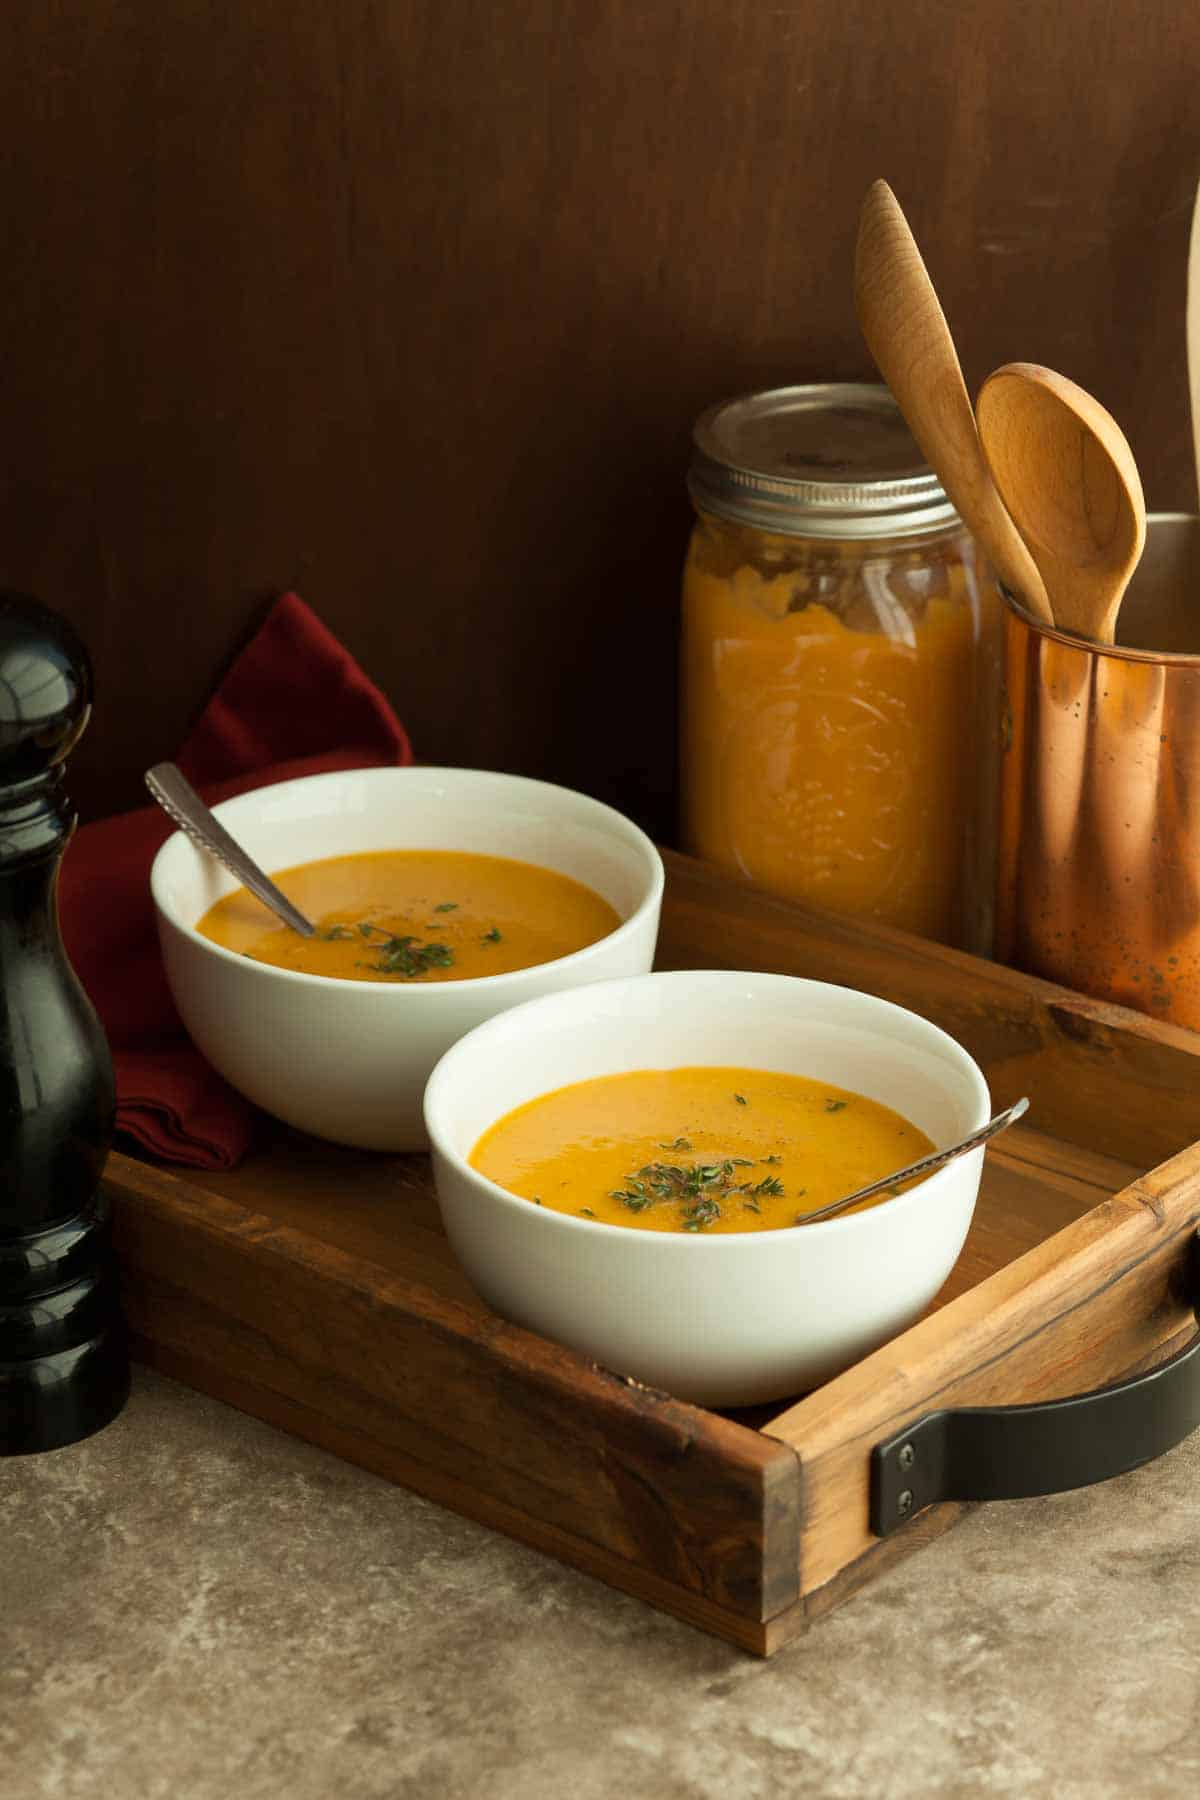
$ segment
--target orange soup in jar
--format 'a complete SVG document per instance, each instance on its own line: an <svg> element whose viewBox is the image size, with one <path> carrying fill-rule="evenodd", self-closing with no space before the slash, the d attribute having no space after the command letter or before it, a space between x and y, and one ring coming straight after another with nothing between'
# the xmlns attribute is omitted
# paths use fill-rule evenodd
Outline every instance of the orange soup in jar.
<svg viewBox="0 0 1200 1800"><path fill-rule="evenodd" d="M697 510L683 584L681 671L681 793L684 848L776 893L847 915L868 917L980 952L990 948L998 652L997 610L970 537L919 452L886 387L843 384L773 390L712 407L698 422L689 484Z"/></svg>

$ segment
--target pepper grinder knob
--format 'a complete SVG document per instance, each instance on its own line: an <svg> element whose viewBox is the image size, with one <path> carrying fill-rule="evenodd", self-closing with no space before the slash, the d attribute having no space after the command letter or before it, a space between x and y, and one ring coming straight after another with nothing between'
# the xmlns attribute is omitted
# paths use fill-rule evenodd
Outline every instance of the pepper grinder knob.
<svg viewBox="0 0 1200 1800"><path fill-rule="evenodd" d="M0 1455L53 1449L88 1435L116 1417L128 1394L129 1374L107 1204L99 1184L114 1128L115 1094L111 1057L101 1025L65 953L58 925L57 883L62 854L76 822L62 784L62 766L90 716L92 681L88 652L68 621L27 596L0 591Z"/></svg>

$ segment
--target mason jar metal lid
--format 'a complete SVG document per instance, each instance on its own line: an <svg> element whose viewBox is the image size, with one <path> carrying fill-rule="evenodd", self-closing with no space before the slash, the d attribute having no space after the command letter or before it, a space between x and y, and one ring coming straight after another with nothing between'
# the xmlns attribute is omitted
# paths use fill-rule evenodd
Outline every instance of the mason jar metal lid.
<svg viewBox="0 0 1200 1800"><path fill-rule="evenodd" d="M745 395L713 405L696 421L688 485L694 504L703 512L777 533L810 537L848 539L906 536L955 526L959 518L934 472L927 466L890 391L880 383L824 383L780 388Z"/></svg>

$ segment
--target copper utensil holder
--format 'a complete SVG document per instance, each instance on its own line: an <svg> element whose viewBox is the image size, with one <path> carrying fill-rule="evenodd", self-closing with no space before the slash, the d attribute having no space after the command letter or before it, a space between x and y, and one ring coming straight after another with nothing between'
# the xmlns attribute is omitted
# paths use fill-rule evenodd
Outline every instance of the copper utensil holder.
<svg viewBox="0 0 1200 1800"><path fill-rule="evenodd" d="M1200 517L1163 514L1149 518L1146 554L1122 606L1116 646L1100 646L1040 624L1007 594L1004 621L1005 702L1001 762L996 955L1019 968L1193 1029L1200 1029Z"/></svg>

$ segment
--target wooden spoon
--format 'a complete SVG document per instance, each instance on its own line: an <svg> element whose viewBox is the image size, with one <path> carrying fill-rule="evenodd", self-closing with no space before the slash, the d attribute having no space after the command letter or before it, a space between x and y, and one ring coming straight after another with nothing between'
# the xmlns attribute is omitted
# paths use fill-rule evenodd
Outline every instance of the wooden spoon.
<svg viewBox="0 0 1200 1800"><path fill-rule="evenodd" d="M855 264L855 305L863 335L923 454L1004 584L1037 616L1053 622L1042 578L1004 507L988 469L952 336L906 219L888 184L880 179L868 191L861 214Z"/></svg>
<svg viewBox="0 0 1200 1800"><path fill-rule="evenodd" d="M980 436L995 482L1042 575L1058 626L1101 643L1113 643L1119 605L1144 548L1146 528L1145 504L1137 466L1127 440L1109 413L1087 392L1060 374L1034 364L1012 363L994 372L983 385L977 403Z"/></svg>
<svg viewBox="0 0 1200 1800"><path fill-rule="evenodd" d="M1200 489L1200 185L1198 185L1192 215L1187 272L1186 313L1186 338L1193 446L1197 483Z"/></svg>

